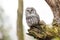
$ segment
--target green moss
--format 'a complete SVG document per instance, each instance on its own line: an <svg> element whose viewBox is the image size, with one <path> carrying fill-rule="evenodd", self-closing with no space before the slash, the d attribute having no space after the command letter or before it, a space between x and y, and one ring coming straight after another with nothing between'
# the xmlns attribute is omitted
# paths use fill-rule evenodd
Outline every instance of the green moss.
<svg viewBox="0 0 60 40"><path fill-rule="evenodd" d="M41 28L43 29L33 28L28 30L30 31L28 31L30 35L34 36L32 37L38 37L36 38L40 40L41 39L45 40L50 38L50 40L60 40L60 26L58 26L58 25L55 20L54 20L52 24L53 25L46 25L48 24L44 25L46 24L41 24L40 27ZM51 27L51 28L50 29L50 27ZM43 30L43 31L42 32L42 30ZM44 36L41 36L42 35Z"/></svg>

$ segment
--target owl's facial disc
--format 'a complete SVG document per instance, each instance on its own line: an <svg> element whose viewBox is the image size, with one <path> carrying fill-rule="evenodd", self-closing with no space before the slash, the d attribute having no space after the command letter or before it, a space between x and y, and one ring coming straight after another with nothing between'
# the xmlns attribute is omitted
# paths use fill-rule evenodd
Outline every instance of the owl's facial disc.
<svg viewBox="0 0 60 40"><path fill-rule="evenodd" d="M31 14L31 13L33 10L33 8L27 8L26 11Z"/></svg>
<svg viewBox="0 0 60 40"><path fill-rule="evenodd" d="M31 15L32 10L33 9L31 9L27 10Z"/></svg>

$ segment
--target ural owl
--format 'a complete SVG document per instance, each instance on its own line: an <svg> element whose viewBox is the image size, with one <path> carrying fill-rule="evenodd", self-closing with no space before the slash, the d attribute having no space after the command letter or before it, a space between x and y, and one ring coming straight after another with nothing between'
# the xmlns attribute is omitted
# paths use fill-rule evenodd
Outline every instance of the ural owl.
<svg viewBox="0 0 60 40"><path fill-rule="evenodd" d="M27 8L26 9L26 21L28 26L31 27L38 27L40 21L39 16L36 12L36 11L33 7L29 7Z"/></svg>

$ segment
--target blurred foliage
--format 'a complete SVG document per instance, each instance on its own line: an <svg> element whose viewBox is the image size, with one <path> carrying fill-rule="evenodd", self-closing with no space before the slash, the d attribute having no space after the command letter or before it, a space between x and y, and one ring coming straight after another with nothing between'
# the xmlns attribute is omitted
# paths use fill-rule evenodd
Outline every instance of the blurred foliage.
<svg viewBox="0 0 60 40"><path fill-rule="evenodd" d="M0 8L0 40L11 40L9 35L10 27L11 27L10 24L8 28L6 25L4 25L6 20L8 20L3 18L5 18L4 11L4 10L1 6ZM8 24L7 23L7 25L8 25Z"/></svg>
<svg viewBox="0 0 60 40"><path fill-rule="evenodd" d="M10 36L9 35L10 28L9 30L4 28L3 26L1 27L0 28L0 33L1 31L3 38L2 36L2 40L11 40Z"/></svg>

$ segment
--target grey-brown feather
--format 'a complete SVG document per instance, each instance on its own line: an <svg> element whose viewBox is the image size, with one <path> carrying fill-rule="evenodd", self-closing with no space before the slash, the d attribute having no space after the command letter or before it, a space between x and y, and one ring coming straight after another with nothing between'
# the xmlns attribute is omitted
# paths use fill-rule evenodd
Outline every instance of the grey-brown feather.
<svg viewBox="0 0 60 40"><path fill-rule="evenodd" d="M30 7L26 9L26 21L28 26L31 27L38 27L40 20L39 15L37 14L35 9L31 7Z"/></svg>

